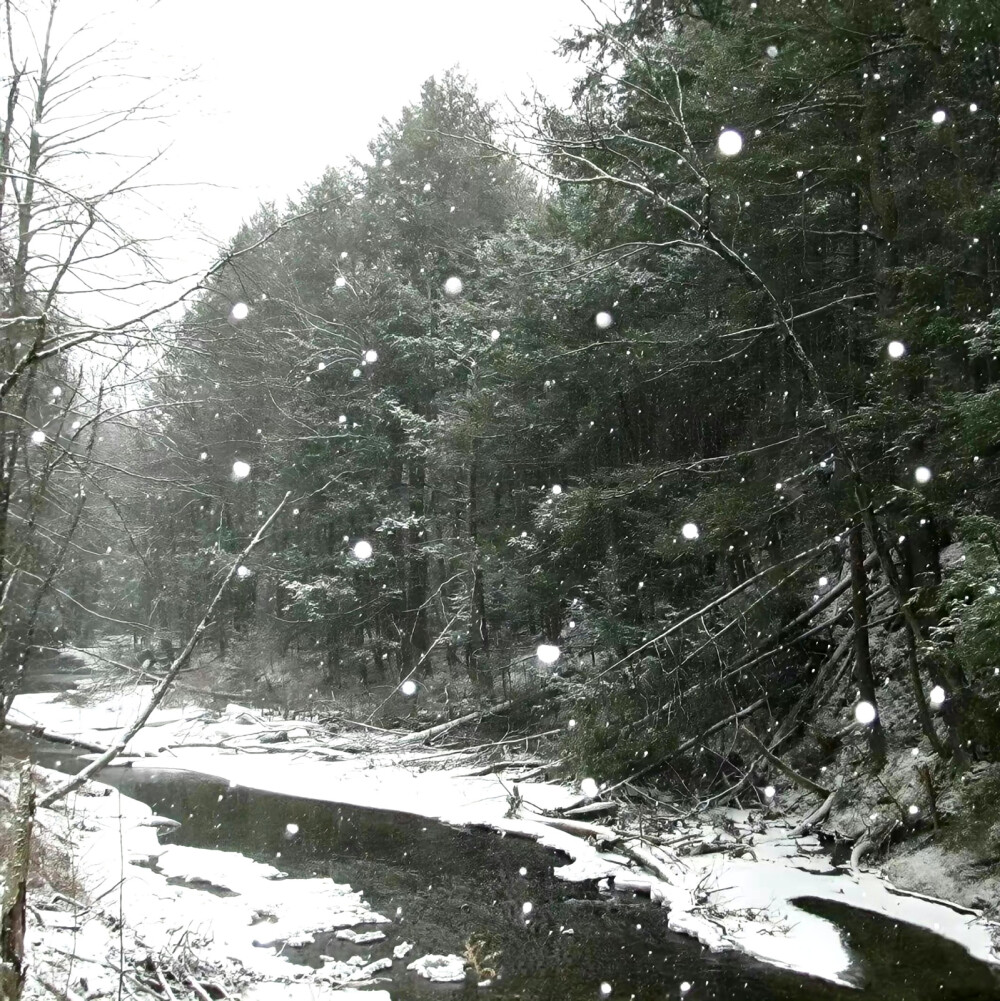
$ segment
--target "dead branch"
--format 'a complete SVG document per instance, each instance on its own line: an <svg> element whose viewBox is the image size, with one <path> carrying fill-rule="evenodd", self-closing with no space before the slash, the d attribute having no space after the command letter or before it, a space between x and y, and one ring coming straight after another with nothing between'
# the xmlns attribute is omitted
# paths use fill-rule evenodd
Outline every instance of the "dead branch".
<svg viewBox="0 0 1000 1001"><path fill-rule="evenodd" d="M749 729L741 726L739 730L755 744L761 755L781 771L794 782L807 790L826 797L831 796L831 791L798 772L776 755Z"/></svg>
<svg viewBox="0 0 1000 1001"><path fill-rule="evenodd" d="M513 704L513 700L508 700L492 707L467 714L445 723L437 724L426 729L412 732L401 736L397 739L397 743L406 745L420 743L449 731L459 725L480 719L486 715L502 712L509 708Z"/></svg>
<svg viewBox="0 0 1000 1001"><path fill-rule="evenodd" d="M196 646L201 639L216 609L237 571L261 540L265 532L278 516L291 496L291 491L287 493L272 513L261 526L234 562L209 606L185 647L174 661L164 678L154 690L148 704L129 727L106 752L71 778L44 796L38 805L47 807L81 786L124 750L128 743L145 725L154 710L161 702L176 677L189 660Z"/></svg>

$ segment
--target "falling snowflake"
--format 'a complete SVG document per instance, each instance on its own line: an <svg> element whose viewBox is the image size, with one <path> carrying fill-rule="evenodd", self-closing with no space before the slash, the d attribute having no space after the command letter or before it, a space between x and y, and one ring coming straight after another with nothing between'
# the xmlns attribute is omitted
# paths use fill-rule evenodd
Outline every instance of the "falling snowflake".
<svg viewBox="0 0 1000 1001"><path fill-rule="evenodd" d="M682 526L682 534L685 539L690 540L696 540L700 534L698 526L693 523L687 523Z"/></svg>
<svg viewBox="0 0 1000 1001"><path fill-rule="evenodd" d="M285 832L288 837L294 837L299 831L299 826L294 823L288 823L285 828Z"/></svg>
<svg viewBox="0 0 1000 1001"><path fill-rule="evenodd" d="M241 301L234 304L231 309L230 316L234 321L241 321L247 318L250 309L246 303Z"/></svg>
<svg viewBox="0 0 1000 1001"><path fill-rule="evenodd" d="M924 466L916 467L914 474L915 481L920 484L926 484L932 479L932 473L930 469Z"/></svg>
<svg viewBox="0 0 1000 1001"><path fill-rule="evenodd" d="M864 701L860 701L855 705L854 714L857 722L863 725L870 725L876 719L877 713L874 706L870 702Z"/></svg>
<svg viewBox="0 0 1000 1001"><path fill-rule="evenodd" d="M542 663L548 665L552 665L559 659L561 652L559 647L551 644L540 644L537 648L536 653L538 660Z"/></svg>
<svg viewBox="0 0 1000 1001"><path fill-rule="evenodd" d="M47 440L45 432L41 430L35 430L31 435L31 440L34 445L43 445Z"/></svg>
<svg viewBox="0 0 1000 1001"><path fill-rule="evenodd" d="M727 129L720 133L718 140L718 149L724 156L731 157L739 154L743 147L743 136L738 131L731 129Z"/></svg>
<svg viewBox="0 0 1000 1001"><path fill-rule="evenodd" d="M562 492L562 487L558 484L554 484L551 489L552 494L556 495L560 495Z"/></svg>
<svg viewBox="0 0 1000 1001"><path fill-rule="evenodd" d="M599 788L597 782L592 778L583 778L580 784L580 788L583 795L590 799L596 798L599 794Z"/></svg>
<svg viewBox="0 0 1000 1001"><path fill-rule="evenodd" d="M365 352L364 359L367 364L374 364L378 359L378 354L376 350L372 349L369 349Z"/></svg>
<svg viewBox="0 0 1000 1001"><path fill-rule="evenodd" d="M888 343L887 348L887 352L890 358L894 359L898 359L904 356L906 352L906 347L904 343L897 340L893 340Z"/></svg>
<svg viewBox="0 0 1000 1001"><path fill-rule="evenodd" d="M604 330L609 328L613 325L614 321L613 315L607 311L600 311L595 315L594 322L598 329Z"/></svg>
<svg viewBox="0 0 1000 1001"><path fill-rule="evenodd" d="M236 573L239 578L244 579L251 576L252 572L249 568L244 565L240 565L237 569Z"/></svg>
<svg viewBox="0 0 1000 1001"><path fill-rule="evenodd" d="M409 697L414 695L417 690L417 685L413 680L407 679L400 684L400 692L405 696Z"/></svg>
<svg viewBox="0 0 1000 1001"><path fill-rule="evenodd" d="M233 463L232 471L233 479L240 480L246 479L250 475L251 469L250 465L246 461L238 460Z"/></svg>
<svg viewBox="0 0 1000 1001"><path fill-rule="evenodd" d="M776 790L773 785L769 785L763 790L765 798L769 800L773 799L776 794Z"/></svg>
<svg viewBox="0 0 1000 1001"><path fill-rule="evenodd" d="M454 276L450 276L445 282L443 287L446 294L451 297L456 297L462 293L464 286L461 278Z"/></svg>
<svg viewBox="0 0 1000 1001"><path fill-rule="evenodd" d="M766 53L769 58L774 59L778 57L779 51L776 45L770 45L766 47Z"/></svg>
<svg viewBox="0 0 1000 1001"><path fill-rule="evenodd" d="M353 554L356 559L364 561L372 557L373 551L371 544L364 540L360 540L353 546Z"/></svg>
<svg viewBox="0 0 1000 1001"><path fill-rule="evenodd" d="M530 902L524 902L522 905L522 913L526 916L530 915L533 910L533 904Z"/></svg>
<svg viewBox="0 0 1000 1001"><path fill-rule="evenodd" d="M491 341L495 342L499 340L500 336L500 332L497 328L491 331L490 336Z"/></svg>
<svg viewBox="0 0 1000 1001"><path fill-rule="evenodd" d="M943 704L946 698L946 693L942 686L936 684L931 690L929 694L929 698L932 705L939 706Z"/></svg>
<svg viewBox="0 0 1000 1001"><path fill-rule="evenodd" d="M942 109L936 109L931 116L933 124L942 124L946 121L947 115L946 111Z"/></svg>

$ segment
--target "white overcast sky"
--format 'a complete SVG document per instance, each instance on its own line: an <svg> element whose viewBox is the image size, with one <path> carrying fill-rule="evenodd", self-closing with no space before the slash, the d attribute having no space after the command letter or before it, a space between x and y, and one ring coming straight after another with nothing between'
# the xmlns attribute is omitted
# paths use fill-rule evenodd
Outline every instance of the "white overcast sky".
<svg viewBox="0 0 1000 1001"><path fill-rule="evenodd" d="M172 232L203 232L200 252L189 238L162 245L180 267L201 257L197 267L211 259L214 245L225 241L262 200L282 201L319 176L326 166L342 164L349 156L362 157L383 116L393 120L405 104L418 99L422 81L457 64L488 99L515 97L534 88L563 100L579 67L555 54L556 40L569 34L573 25L593 21L582 0L287 0L266 4L243 0L162 0L153 6L133 0L120 29L139 58L157 73L192 71L195 79L180 85L168 101L173 112L163 125L136 132L148 148L171 147L152 175L171 184L195 184L153 193L155 205L173 219ZM152 235L157 223L155 214L146 221ZM103 0L83 0L99 11Z"/></svg>

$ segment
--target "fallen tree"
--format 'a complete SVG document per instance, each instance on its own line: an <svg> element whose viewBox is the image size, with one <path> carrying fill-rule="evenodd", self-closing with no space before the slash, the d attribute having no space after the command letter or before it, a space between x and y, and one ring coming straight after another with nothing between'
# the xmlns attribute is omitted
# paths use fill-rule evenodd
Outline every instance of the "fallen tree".
<svg viewBox="0 0 1000 1001"><path fill-rule="evenodd" d="M81 748L87 751L102 754L109 750L106 746L93 743L74 736L62 734L48 729L41 725L33 723L12 721L8 718L5 723L7 727L53 743L65 744Z"/></svg>

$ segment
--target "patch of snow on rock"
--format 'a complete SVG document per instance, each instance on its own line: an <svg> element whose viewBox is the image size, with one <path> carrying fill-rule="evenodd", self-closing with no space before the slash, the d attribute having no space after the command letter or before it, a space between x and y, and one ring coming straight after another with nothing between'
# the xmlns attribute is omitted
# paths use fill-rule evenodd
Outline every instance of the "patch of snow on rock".
<svg viewBox="0 0 1000 1001"><path fill-rule="evenodd" d="M453 955L437 955L431 954L416 960L407 965L407 970L413 970L423 977L434 982L454 982L465 981L465 961L460 957Z"/></svg>

